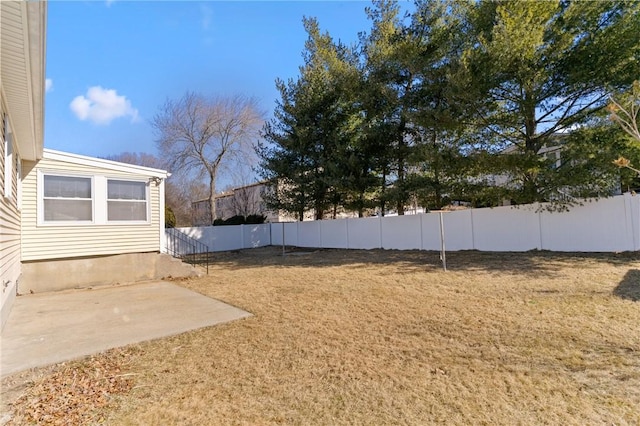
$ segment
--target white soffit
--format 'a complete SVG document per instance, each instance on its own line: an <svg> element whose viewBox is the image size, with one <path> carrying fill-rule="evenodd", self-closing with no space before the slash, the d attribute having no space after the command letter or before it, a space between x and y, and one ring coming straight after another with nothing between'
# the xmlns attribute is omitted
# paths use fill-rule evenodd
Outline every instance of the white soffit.
<svg viewBox="0 0 640 426"><path fill-rule="evenodd" d="M21 158L34 161L41 158L43 149L44 100L45 39L46 33L46 2L0 1L0 82L2 90L2 97L7 107L11 125Z"/></svg>

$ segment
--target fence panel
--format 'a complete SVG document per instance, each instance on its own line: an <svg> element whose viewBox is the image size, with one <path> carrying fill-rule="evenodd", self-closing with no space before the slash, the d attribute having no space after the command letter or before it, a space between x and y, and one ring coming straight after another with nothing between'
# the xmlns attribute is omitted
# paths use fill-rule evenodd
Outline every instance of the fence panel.
<svg viewBox="0 0 640 426"><path fill-rule="evenodd" d="M272 223L270 224L271 232L271 244L274 245L282 245L283 243L283 230L284 224L282 223Z"/></svg>
<svg viewBox="0 0 640 426"><path fill-rule="evenodd" d="M309 247L318 248L322 247L321 234L320 229L320 225L321 221L309 221L305 222L297 222L298 241L296 245L300 247Z"/></svg>
<svg viewBox="0 0 640 426"><path fill-rule="evenodd" d="M204 227L177 228L191 237L207 245L212 252L220 251L237 250L243 248L243 239L241 226L208 226Z"/></svg>
<svg viewBox="0 0 640 426"><path fill-rule="evenodd" d="M540 234L540 221L537 211L539 204L516 207L502 207L479 209L473 209L473 237L476 249L483 251L526 251L534 249L541 249Z"/></svg>
<svg viewBox="0 0 640 426"><path fill-rule="evenodd" d="M199 241L208 246L210 250L214 250L212 245L213 241L213 227L208 226L206 227L189 227L177 228L178 230Z"/></svg>
<svg viewBox="0 0 640 426"><path fill-rule="evenodd" d="M626 194L573 207L567 212L547 212L537 204L517 207L503 207L466 210L444 213L445 239L446 249L451 251L473 249L488 251L525 251L533 249L543 249L557 251L591 251L614 252L640 249L640 197ZM328 220L322 221L278 223L255 225L179 228L184 233L208 246L213 251L231 250L282 244L283 226L286 244L291 246L363 249L385 248L402 250L409 249L440 250L439 213L428 213L395 217Z"/></svg>
<svg viewBox="0 0 640 426"><path fill-rule="evenodd" d="M285 237L284 235L285 245L298 246L298 222L288 222L284 224Z"/></svg>
<svg viewBox="0 0 640 426"><path fill-rule="evenodd" d="M421 249L422 243L422 234L420 231L421 223L419 215L408 215L404 216L385 217L381 218L381 228L382 248L387 249L409 250L412 249Z"/></svg>
<svg viewBox="0 0 640 426"><path fill-rule="evenodd" d="M640 250L640 197L636 195L632 196L631 194L625 194L625 200L627 201L629 216L629 220L631 223L631 230L633 242L633 250Z"/></svg>
<svg viewBox="0 0 640 426"><path fill-rule="evenodd" d="M590 202L586 202L581 206L572 207L568 213L541 211L541 221L542 249L557 251L583 251L587 252L600 251L609 252L634 250L633 228L630 219L631 211L627 212L627 207L623 196Z"/></svg>
<svg viewBox="0 0 640 426"><path fill-rule="evenodd" d="M349 247L349 235L348 233L349 219L338 219L334 220L328 220L320 222L322 248L336 248L345 249Z"/></svg>
<svg viewBox="0 0 640 426"><path fill-rule="evenodd" d="M380 218L376 217L369 218L351 219L348 221L349 249L368 249L381 248L382 245L381 240Z"/></svg>
<svg viewBox="0 0 640 426"><path fill-rule="evenodd" d="M225 251L242 249L243 245L242 226L235 225L237 226L220 226L212 227L213 243L214 251Z"/></svg>
<svg viewBox="0 0 640 426"><path fill-rule="evenodd" d="M254 225L239 225L242 227L243 241L243 248L255 248L267 246L271 245L271 229L269 224L258 224Z"/></svg>
<svg viewBox="0 0 640 426"><path fill-rule="evenodd" d="M444 213L445 236L446 250L456 251L461 250L470 250L475 248L473 231L474 227L473 220L473 212L476 210L461 210L448 213Z"/></svg>

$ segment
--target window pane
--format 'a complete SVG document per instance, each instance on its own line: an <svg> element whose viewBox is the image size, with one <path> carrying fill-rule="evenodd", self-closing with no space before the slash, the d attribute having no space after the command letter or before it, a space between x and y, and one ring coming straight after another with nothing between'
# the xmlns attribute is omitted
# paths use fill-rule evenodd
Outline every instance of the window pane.
<svg viewBox="0 0 640 426"><path fill-rule="evenodd" d="M44 221L92 221L92 204L91 200L70 200L44 199Z"/></svg>
<svg viewBox="0 0 640 426"><path fill-rule="evenodd" d="M108 199L135 200L146 200L146 183L142 182L115 180L108 180Z"/></svg>
<svg viewBox="0 0 640 426"><path fill-rule="evenodd" d="M147 221L147 202L112 201L108 201L108 221Z"/></svg>
<svg viewBox="0 0 640 426"><path fill-rule="evenodd" d="M91 198L91 178L56 176L44 175L44 197L65 198Z"/></svg>

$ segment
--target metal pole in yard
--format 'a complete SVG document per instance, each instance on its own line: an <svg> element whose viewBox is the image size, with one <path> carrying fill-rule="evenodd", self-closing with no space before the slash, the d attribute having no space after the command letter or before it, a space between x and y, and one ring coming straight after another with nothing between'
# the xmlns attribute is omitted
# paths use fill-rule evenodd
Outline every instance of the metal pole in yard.
<svg viewBox="0 0 640 426"><path fill-rule="evenodd" d="M284 258L285 254L285 224L286 223L282 222L282 255Z"/></svg>
<svg viewBox="0 0 640 426"><path fill-rule="evenodd" d="M447 270L446 261L445 238L444 225L443 216L443 212L439 212L440 226L441 248L441 259L443 267L443 269L446 273Z"/></svg>

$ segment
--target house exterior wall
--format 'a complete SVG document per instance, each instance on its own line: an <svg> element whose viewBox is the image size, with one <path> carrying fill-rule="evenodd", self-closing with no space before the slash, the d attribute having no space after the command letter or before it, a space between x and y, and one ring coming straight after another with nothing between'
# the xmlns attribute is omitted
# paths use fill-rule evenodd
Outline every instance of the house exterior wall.
<svg viewBox="0 0 640 426"><path fill-rule="evenodd" d="M212 222L210 213L209 200L200 200L191 203L191 224L194 226L209 226Z"/></svg>
<svg viewBox="0 0 640 426"><path fill-rule="evenodd" d="M5 143L6 137L2 120L6 112L2 99L0 98L0 225L0 287L1 291L0 300L1 309L0 313L1 327L8 317L11 305L16 294L17 283L21 274L20 251L21 246L20 233L20 214L18 208L18 169L17 164L18 152L16 144L11 140L13 148L13 163L9 195L8 197L5 186L5 171L11 166L5 163Z"/></svg>
<svg viewBox="0 0 640 426"><path fill-rule="evenodd" d="M235 199L235 191L229 194L225 194L216 196L215 200L216 206L216 219L221 219L225 220L230 218L236 215L246 215L236 211L234 199Z"/></svg>
<svg viewBox="0 0 640 426"><path fill-rule="evenodd" d="M43 143L45 49L47 2L8 1L0 1L0 127L2 131L0 138L0 311L1 327L5 324L14 301L23 272L20 260L21 246L21 184L20 159L38 160L42 153Z"/></svg>
<svg viewBox="0 0 640 426"><path fill-rule="evenodd" d="M161 198L162 186L152 182L148 183L150 210L149 224L94 224L44 225L38 223L38 170L47 173L61 173L90 176L103 176L109 178L144 179L148 180L149 176L142 174L134 174L107 168L103 168L48 158L44 158L38 162L24 162L22 168L24 177L23 186L22 227L22 262L51 259L147 252L161 252L161 236L164 225L161 221L162 217L161 206Z"/></svg>

